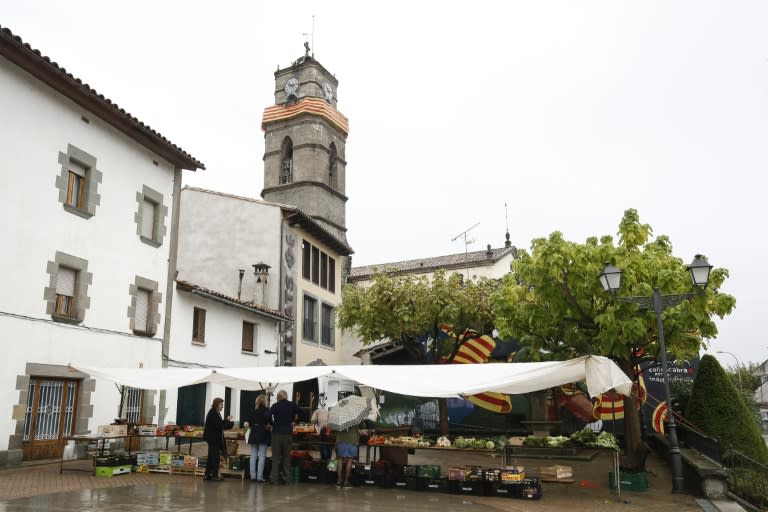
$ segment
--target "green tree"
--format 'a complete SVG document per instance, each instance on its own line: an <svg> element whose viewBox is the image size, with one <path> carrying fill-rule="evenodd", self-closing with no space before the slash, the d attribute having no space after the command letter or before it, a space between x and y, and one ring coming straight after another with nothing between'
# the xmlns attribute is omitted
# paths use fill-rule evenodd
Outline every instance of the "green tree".
<svg viewBox="0 0 768 512"><path fill-rule="evenodd" d="M343 292L342 304L337 308L337 322L340 328L350 330L356 334L364 345L387 339L403 346L415 361L422 363L437 362L442 356L452 360L460 346L458 335L470 328L482 334L491 332L493 315L490 298L499 286L498 281L482 278L476 281L463 279L462 275L457 273L448 274L442 270L434 273L433 277L421 276L393 276L385 272L376 273L369 286L347 285ZM444 400L440 400L441 431L447 434L447 416ZM455 335L452 339L441 336L443 325L451 326ZM421 351L422 340L427 340L427 350Z"/></svg>
<svg viewBox="0 0 768 512"><path fill-rule="evenodd" d="M618 245L611 236L591 237L584 243L569 242L558 232L532 241L530 252L520 251L493 302L496 326L501 336L513 336L530 349L530 358L559 360L592 354L607 356L615 360L628 376L633 377L633 355L639 348L658 355L657 326L653 311L641 310L637 305L616 300L604 291L597 278L609 261L623 270L621 295L636 295L649 297L657 286L665 295L691 292L690 278L683 261L672 254L672 244L666 235L653 238L651 225L641 224L637 211L628 209L619 224ZM717 291L728 276L727 269L712 269L709 286L700 296L664 311L663 320L666 348L673 358L692 358L718 333L713 316L723 317L731 312L735 304L734 297ZM635 399L628 396L625 402L625 465L638 468L645 459Z"/></svg>
<svg viewBox="0 0 768 512"><path fill-rule="evenodd" d="M768 448L762 437L760 429L743 397L716 359L710 355L704 355L701 360L686 411L686 419L710 436L719 439L725 456L733 448L764 464L768 463Z"/></svg>

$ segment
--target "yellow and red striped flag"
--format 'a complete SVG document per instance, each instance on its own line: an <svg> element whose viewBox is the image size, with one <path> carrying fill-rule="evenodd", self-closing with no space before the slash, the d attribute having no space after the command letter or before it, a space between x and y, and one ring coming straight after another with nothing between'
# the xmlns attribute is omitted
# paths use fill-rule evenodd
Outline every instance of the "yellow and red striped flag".
<svg viewBox="0 0 768 512"><path fill-rule="evenodd" d="M495 339L487 335L480 336L477 332L467 329L458 339L461 344L452 362L458 364L478 364L487 363L490 356L496 345ZM503 393L491 392L484 392L469 396L467 399L476 405L487 410L498 413L508 413L513 409L509 395Z"/></svg>

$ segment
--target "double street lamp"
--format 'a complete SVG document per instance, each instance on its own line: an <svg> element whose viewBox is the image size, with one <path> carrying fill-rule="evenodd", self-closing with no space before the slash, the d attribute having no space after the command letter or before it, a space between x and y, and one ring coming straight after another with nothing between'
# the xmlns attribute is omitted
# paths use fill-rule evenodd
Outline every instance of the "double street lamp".
<svg viewBox="0 0 768 512"><path fill-rule="evenodd" d="M663 330L662 313L665 308L672 307L701 294L708 284L710 272L713 267L700 255L696 255L692 263L687 267L696 292L679 294L662 295L658 288L654 288L652 296L632 296L620 297L616 295L619 289L622 271L613 265L607 263L599 279L605 291L611 292L616 300L636 304L642 309L653 310L656 316L659 346L662 366L664 390L668 409L668 432L673 478L673 492L678 493L684 492L684 483L682 467L682 458L678 442L675 418L672 410L667 357Z"/></svg>

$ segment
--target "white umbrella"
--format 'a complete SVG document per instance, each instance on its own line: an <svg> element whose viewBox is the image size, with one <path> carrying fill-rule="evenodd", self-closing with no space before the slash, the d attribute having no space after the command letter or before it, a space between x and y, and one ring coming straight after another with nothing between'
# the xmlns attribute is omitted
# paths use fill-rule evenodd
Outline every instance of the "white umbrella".
<svg viewBox="0 0 768 512"><path fill-rule="evenodd" d="M335 406L331 407L329 411L328 426L334 430L338 431L345 430L352 426L359 425L362 421L367 420L373 409L368 399L360 396L351 395L338 402Z"/></svg>

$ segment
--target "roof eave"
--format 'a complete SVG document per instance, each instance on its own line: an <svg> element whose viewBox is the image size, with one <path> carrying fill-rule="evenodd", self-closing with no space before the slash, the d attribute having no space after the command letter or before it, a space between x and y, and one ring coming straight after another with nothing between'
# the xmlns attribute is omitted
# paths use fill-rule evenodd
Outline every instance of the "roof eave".
<svg viewBox="0 0 768 512"><path fill-rule="evenodd" d="M7 29L0 27L0 54L16 65L47 85L103 120L148 149L177 167L189 170L205 169L204 164L182 150L100 94L37 51L24 43Z"/></svg>
<svg viewBox="0 0 768 512"><path fill-rule="evenodd" d="M192 285L187 284L182 282L176 281L176 286L178 290L185 291L192 294L246 311L280 321L292 323L293 321L289 316L280 314L273 314L258 308L248 306L231 299L211 293Z"/></svg>

